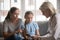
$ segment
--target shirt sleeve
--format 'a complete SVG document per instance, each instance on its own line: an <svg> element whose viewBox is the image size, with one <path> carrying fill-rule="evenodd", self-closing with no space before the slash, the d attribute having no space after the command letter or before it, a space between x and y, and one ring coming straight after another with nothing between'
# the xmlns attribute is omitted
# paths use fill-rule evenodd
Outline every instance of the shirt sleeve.
<svg viewBox="0 0 60 40"><path fill-rule="evenodd" d="M25 27L24 24L22 20L20 20L20 29L24 30Z"/></svg>
<svg viewBox="0 0 60 40"><path fill-rule="evenodd" d="M3 32L8 32L8 25L6 21L4 21L3 24Z"/></svg>
<svg viewBox="0 0 60 40"><path fill-rule="evenodd" d="M24 23L22 21L21 25L21 29L24 30L25 26L24 28Z"/></svg>

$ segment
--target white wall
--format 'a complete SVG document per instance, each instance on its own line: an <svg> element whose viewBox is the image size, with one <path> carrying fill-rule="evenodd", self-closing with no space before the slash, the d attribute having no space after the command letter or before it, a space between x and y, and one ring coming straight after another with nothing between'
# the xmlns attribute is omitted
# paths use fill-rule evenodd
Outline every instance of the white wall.
<svg viewBox="0 0 60 40"><path fill-rule="evenodd" d="M57 7L59 14L60 12L60 0L57 0Z"/></svg>

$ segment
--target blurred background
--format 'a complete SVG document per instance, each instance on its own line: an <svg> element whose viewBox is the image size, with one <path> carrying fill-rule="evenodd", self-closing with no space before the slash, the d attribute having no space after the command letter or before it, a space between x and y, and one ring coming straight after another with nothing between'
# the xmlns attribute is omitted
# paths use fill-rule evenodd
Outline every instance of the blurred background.
<svg viewBox="0 0 60 40"><path fill-rule="evenodd" d="M0 0L0 22L3 22L7 14L8 10L12 7L16 7L20 9L20 15L19 16L21 19L22 17L24 22L24 17L25 12L30 10L33 11L34 15L33 21L47 21L48 20L45 16L41 15L42 13L39 9L39 8L42 4L43 2L47 1L51 2L54 6L57 11L57 7L59 9L57 5L59 5L59 2L60 0Z"/></svg>

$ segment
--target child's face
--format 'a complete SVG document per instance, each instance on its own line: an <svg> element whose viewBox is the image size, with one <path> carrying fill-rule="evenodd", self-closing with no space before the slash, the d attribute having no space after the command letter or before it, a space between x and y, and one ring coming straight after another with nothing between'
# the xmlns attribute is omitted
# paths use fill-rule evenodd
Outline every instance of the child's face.
<svg viewBox="0 0 60 40"><path fill-rule="evenodd" d="M27 18L25 18L28 23L30 23L32 21L33 17L33 16L34 15L30 14L25 17Z"/></svg>

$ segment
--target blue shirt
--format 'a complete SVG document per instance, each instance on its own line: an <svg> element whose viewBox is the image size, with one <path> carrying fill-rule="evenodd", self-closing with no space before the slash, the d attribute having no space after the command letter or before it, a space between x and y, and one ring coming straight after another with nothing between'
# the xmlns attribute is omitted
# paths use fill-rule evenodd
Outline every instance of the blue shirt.
<svg viewBox="0 0 60 40"><path fill-rule="evenodd" d="M33 36L36 34L36 30L40 29L39 28L37 23L33 22L26 24L26 31L28 35Z"/></svg>

